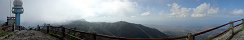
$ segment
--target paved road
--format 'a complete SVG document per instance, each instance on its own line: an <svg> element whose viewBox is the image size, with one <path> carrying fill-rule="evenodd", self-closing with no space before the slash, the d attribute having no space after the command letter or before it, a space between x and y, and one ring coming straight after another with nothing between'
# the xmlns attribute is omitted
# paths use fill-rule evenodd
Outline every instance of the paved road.
<svg viewBox="0 0 244 40"><path fill-rule="evenodd" d="M27 30L29 31L25 30L21 30L23 31L19 31L15 33L11 36L5 39L2 40L59 40L57 38L50 36L47 34L45 34L41 32L32 30Z"/></svg>

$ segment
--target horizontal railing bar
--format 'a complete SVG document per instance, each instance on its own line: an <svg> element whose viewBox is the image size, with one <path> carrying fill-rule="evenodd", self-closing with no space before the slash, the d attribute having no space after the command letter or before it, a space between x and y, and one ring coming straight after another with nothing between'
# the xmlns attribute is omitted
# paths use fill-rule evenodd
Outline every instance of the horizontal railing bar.
<svg viewBox="0 0 244 40"><path fill-rule="evenodd" d="M106 35L96 34L94 35L107 38L116 39L126 39L123 37L119 37Z"/></svg>
<svg viewBox="0 0 244 40"><path fill-rule="evenodd" d="M227 23L225 24L220 26L210 29L203 31L192 35L195 36L206 33L211 31L225 26L231 23Z"/></svg>
<svg viewBox="0 0 244 40"><path fill-rule="evenodd" d="M215 36L209 39L211 39L216 38L220 36L225 34L226 33L232 29L228 29ZM239 26L244 23L240 23L240 24L233 26L235 27Z"/></svg>
<svg viewBox="0 0 244 40"><path fill-rule="evenodd" d="M213 39L225 34L226 33L231 30L229 29L226 30L215 36L209 39Z"/></svg>
<svg viewBox="0 0 244 40"><path fill-rule="evenodd" d="M64 33L67 35L77 39L82 40L81 38L77 37L67 33Z"/></svg>
<svg viewBox="0 0 244 40"><path fill-rule="evenodd" d="M158 38L127 38L125 39L123 40L172 40L170 39Z"/></svg>
<svg viewBox="0 0 244 40"><path fill-rule="evenodd" d="M241 23L236 25L233 27L237 27L241 25L242 24L244 23Z"/></svg>
<svg viewBox="0 0 244 40"><path fill-rule="evenodd" d="M243 19L238 19L240 20L233 21L234 23L242 20Z"/></svg>
<svg viewBox="0 0 244 40"><path fill-rule="evenodd" d="M56 27L50 26L50 28L62 28L60 27Z"/></svg>

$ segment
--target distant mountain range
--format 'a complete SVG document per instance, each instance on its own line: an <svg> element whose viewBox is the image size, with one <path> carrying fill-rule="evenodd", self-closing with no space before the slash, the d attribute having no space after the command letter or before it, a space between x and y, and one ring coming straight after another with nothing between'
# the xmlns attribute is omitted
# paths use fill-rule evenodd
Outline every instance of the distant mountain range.
<svg viewBox="0 0 244 40"><path fill-rule="evenodd" d="M197 29L195 28L190 29L190 27L176 26L166 25L151 25L143 24L148 27L155 28L169 36L182 36L187 34L185 33L189 33L194 31L193 30Z"/></svg>
<svg viewBox="0 0 244 40"><path fill-rule="evenodd" d="M148 27L155 28L164 33L170 37L185 36L187 32L188 33L196 33L201 32L205 30L207 30L211 28L217 27L219 25L211 25L201 26L195 25L197 26L192 25L190 26L185 26L171 25L154 25L142 24ZM221 28L219 29L218 29L214 31L208 32L208 33L197 36L195 39L199 40L203 40L207 38L208 37L212 37L225 30L227 29L225 28Z"/></svg>
<svg viewBox="0 0 244 40"><path fill-rule="evenodd" d="M114 36L122 37L133 38L160 38L167 37L167 35L161 32L156 29L147 27L140 24L136 24L123 21L116 22L112 23L104 22L89 22L82 20L84 21L79 20L75 20L77 21L73 21L69 23L63 25L64 27L69 28L76 28L78 30L88 32L94 32L100 34Z"/></svg>

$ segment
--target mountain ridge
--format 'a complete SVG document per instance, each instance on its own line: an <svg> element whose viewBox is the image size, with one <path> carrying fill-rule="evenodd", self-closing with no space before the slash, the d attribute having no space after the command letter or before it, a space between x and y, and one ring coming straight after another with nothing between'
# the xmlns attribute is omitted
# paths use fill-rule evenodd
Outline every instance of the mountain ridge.
<svg viewBox="0 0 244 40"><path fill-rule="evenodd" d="M78 20L74 21L72 21L69 23L63 25L64 27L69 28L76 28L78 30L88 32L93 32L105 35L116 36L120 37L135 38L160 38L167 37L167 35L154 28L150 28L140 24L131 23L124 21L120 21L111 23L103 22L90 22Z"/></svg>

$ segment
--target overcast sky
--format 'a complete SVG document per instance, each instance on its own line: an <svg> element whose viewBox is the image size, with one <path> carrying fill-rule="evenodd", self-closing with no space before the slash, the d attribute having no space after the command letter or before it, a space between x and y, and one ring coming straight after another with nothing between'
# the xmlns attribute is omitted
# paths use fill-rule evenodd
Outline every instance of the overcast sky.
<svg viewBox="0 0 244 40"><path fill-rule="evenodd" d="M244 18L244 4L244 0L23 0L24 13L21 16L21 25L33 25L45 23L57 23L69 21L74 20L78 20L85 19L86 21L93 22L107 22L126 21L141 24L148 24L167 25L172 24L183 25L187 24L190 25L194 25L207 24L205 25L212 24L223 24L229 22L229 21ZM14 14L10 15L10 0L0 0L0 19L6 21L6 17L9 16L14 16Z"/></svg>

